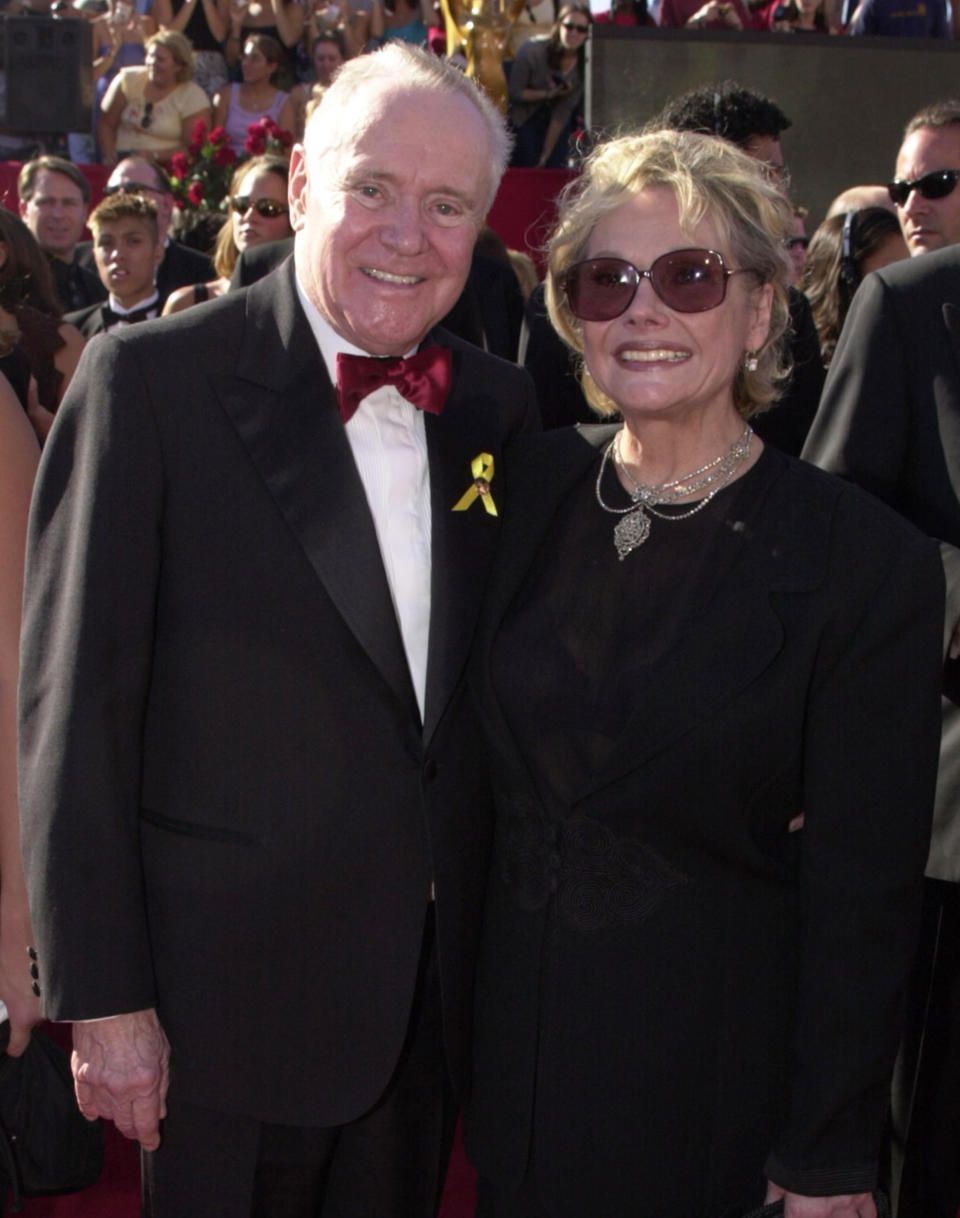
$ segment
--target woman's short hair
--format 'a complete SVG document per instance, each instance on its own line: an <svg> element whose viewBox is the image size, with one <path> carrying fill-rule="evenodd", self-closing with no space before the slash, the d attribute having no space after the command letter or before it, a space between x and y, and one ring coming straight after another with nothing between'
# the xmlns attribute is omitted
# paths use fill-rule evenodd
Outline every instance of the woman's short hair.
<svg viewBox="0 0 960 1218"><path fill-rule="evenodd" d="M273 154L263 154L243 163L237 168L231 180L230 193L231 197L235 196L246 177L259 172L271 173L277 176L286 187L289 175L289 164L286 158ZM227 222L221 226L214 245L213 258L215 271L221 278L229 278L233 274L239 255L239 251L234 241L232 217L228 217Z"/></svg>
<svg viewBox="0 0 960 1218"><path fill-rule="evenodd" d="M783 340L789 319L787 288L789 264L784 247L791 220L791 206L763 172L760 164L726 141L701 134L662 130L651 130L615 138L597 147L586 161L582 175L565 189L561 197L558 224L550 241L546 298L551 319L560 336L582 356L582 326L569 310L560 287L561 275L582 258L596 223L640 192L652 187L669 187L677 200L681 229L691 232L706 217L718 228L725 248L721 250L735 268L750 268L762 283L773 285L770 331L757 356L756 371L740 367L733 388L734 404L745 419L770 406L778 398L779 386L789 372ZM601 414L613 413L617 406L596 386L585 367L581 376L588 401Z"/></svg>
<svg viewBox="0 0 960 1218"><path fill-rule="evenodd" d="M804 265L802 286L810 304L820 343L822 357L825 364L830 363L854 294L863 278L863 265L889 238L902 235L899 220L889 209L882 207L869 207L832 216L825 220L812 236Z"/></svg>
<svg viewBox="0 0 960 1218"><path fill-rule="evenodd" d="M190 40L183 34L177 31L166 29L161 29L149 37L144 44L147 49L154 44L162 45L169 51L177 65L176 80L181 83L191 80L194 72L193 48Z"/></svg>

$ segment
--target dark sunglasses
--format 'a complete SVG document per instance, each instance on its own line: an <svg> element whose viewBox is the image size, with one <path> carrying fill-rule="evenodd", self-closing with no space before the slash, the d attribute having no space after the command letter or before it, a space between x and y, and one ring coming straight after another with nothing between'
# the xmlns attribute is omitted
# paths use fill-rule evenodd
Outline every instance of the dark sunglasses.
<svg viewBox="0 0 960 1218"><path fill-rule="evenodd" d="M654 291L661 301L676 312L685 313L704 312L719 306L725 298L728 278L749 268L733 271L727 269L722 254L709 249L692 248L671 251L657 258L648 270L641 270L626 260L610 257L592 259L575 264L561 276L560 284L572 314L583 321L609 321L623 314L630 306L643 278L648 278Z"/></svg>
<svg viewBox="0 0 960 1218"><path fill-rule="evenodd" d="M810 239L806 236L794 236L787 239L786 244L788 249L792 250L799 248L808 249Z"/></svg>
<svg viewBox="0 0 960 1218"><path fill-rule="evenodd" d="M576 32L583 34L588 34L590 29L589 25L582 25L567 21L561 23L563 28L569 31Z"/></svg>
<svg viewBox="0 0 960 1218"><path fill-rule="evenodd" d="M140 121L141 128L146 130L152 125L152 115L154 103L145 100L143 116Z"/></svg>
<svg viewBox="0 0 960 1218"><path fill-rule="evenodd" d="M236 213L242 215L251 207L263 218L275 218L288 212L288 207L274 200L263 197L255 199L248 195L231 197L230 206Z"/></svg>
<svg viewBox="0 0 960 1218"><path fill-rule="evenodd" d="M917 190L923 198L930 200L943 198L951 194L960 178L960 169L944 169L927 173L912 181L897 179L890 182L887 188L890 197L895 206L901 207L905 205L912 191Z"/></svg>
<svg viewBox="0 0 960 1218"><path fill-rule="evenodd" d="M166 193L158 188L143 183L132 182L124 183L110 184L104 187L103 192L104 197L110 197L117 194L141 195L145 193L151 193L162 195Z"/></svg>

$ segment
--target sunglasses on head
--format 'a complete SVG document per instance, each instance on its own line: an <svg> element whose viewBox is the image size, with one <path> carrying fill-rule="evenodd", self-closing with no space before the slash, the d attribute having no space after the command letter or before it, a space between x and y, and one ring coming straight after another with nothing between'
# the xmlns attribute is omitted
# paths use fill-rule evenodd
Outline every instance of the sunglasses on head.
<svg viewBox="0 0 960 1218"><path fill-rule="evenodd" d="M916 190L924 199L933 200L943 198L951 194L960 178L960 169L944 169L930 172L910 181L899 179L892 180L887 187L890 198L895 206L901 207L905 205L912 191Z"/></svg>
<svg viewBox="0 0 960 1218"><path fill-rule="evenodd" d="M729 277L745 270L728 270L721 254L709 249L691 248L671 251L657 258L648 270L640 270L627 260L611 257L596 258L574 264L561 277L560 284L571 312L582 321L609 321L623 314L630 307L643 278L649 279L653 290L661 301L676 312L685 313L705 312L718 306L724 301Z"/></svg>
<svg viewBox="0 0 960 1218"><path fill-rule="evenodd" d="M581 24L568 21L563 21L561 24L563 28L569 31L584 34L589 34L589 25L581 25Z"/></svg>
<svg viewBox="0 0 960 1218"><path fill-rule="evenodd" d="M255 199L248 195L246 196L235 196L230 199L230 206L236 213L243 215L251 206L258 215L264 218L275 218L288 212L288 207L274 200L263 197Z"/></svg>

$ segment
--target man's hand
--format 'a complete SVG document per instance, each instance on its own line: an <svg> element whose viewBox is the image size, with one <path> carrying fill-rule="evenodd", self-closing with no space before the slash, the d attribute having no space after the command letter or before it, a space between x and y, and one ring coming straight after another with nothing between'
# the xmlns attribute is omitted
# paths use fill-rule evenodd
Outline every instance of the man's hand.
<svg viewBox="0 0 960 1218"><path fill-rule="evenodd" d="M113 1120L122 1135L138 1141L149 1152L160 1145L159 1122L166 1114L165 1099L168 1085L169 1045L154 1009L149 1009L91 1022L74 1024L72 1064L79 1109L88 1120L100 1117Z"/></svg>
<svg viewBox="0 0 960 1218"><path fill-rule="evenodd" d="M871 1194L841 1195L826 1197L815 1197L803 1196L786 1191L769 1181L765 1200L767 1204L783 1199L785 1218L877 1218L876 1206Z"/></svg>

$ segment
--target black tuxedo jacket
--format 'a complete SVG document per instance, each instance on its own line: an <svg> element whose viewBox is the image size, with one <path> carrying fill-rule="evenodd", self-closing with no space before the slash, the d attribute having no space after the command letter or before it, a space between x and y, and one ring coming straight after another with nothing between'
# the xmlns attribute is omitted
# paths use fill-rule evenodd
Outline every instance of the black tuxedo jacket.
<svg viewBox="0 0 960 1218"><path fill-rule="evenodd" d="M555 1217L667 1215L702 1218L745 1211L762 1200L764 1171L798 1193L856 1192L872 1186L898 1036L898 1006L914 947L936 765L942 579L935 545L869 496L770 450L763 483L747 513L716 533L706 585L677 625L675 643L646 669L618 742L570 802L544 797L513 734L491 670L494 644L515 600L531 611L526 575L540 561L587 563L557 550L553 530L557 510L581 479L595 476L597 451L612 429L556 430L523 442L513 457L503 539L488 593L472 671L491 748L497 823L478 979L474 1088L468 1111L468 1151L481 1173L509 1192L522 1178L531 1145L541 1200ZM790 834L789 821L803 811L805 827Z"/></svg>
<svg viewBox="0 0 960 1218"><path fill-rule="evenodd" d="M832 361L819 411L803 452L804 458L856 482L892 506L930 536L940 541L947 585L946 636L960 617L960 246L953 247L900 262L867 277L857 291ZM960 788L960 662L947 660L944 672L944 724L930 875L960 882L960 817L956 813Z"/></svg>
<svg viewBox="0 0 960 1218"><path fill-rule="evenodd" d="M56 1019L87 1019L156 1005L171 1042L173 1086L195 1103L287 1124L338 1124L362 1115L384 1092L407 1028L430 884L434 881L447 1049L455 1083L461 1075L489 829L487 777L474 718L461 679L501 521L476 502L465 513L450 510L472 482L471 463L481 451L494 457L493 500L504 491L503 452L533 418L532 387L523 372L437 332L453 352L454 386L443 415L425 417L431 479L433 577L425 721L421 724L371 516L322 360L296 297L291 263L252 288L167 320L105 336L88 348L47 445L33 520L23 662L23 832L46 1012Z"/></svg>

